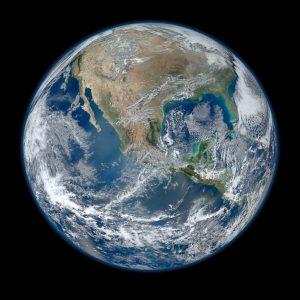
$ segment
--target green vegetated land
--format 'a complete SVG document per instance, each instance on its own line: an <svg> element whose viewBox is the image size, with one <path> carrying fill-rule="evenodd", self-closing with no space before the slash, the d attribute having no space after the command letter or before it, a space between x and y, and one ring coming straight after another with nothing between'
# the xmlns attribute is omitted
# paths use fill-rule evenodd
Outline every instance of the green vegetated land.
<svg viewBox="0 0 300 300"><path fill-rule="evenodd" d="M207 179L203 178L197 173L192 165L188 165L185 167L180 169L180 171L189 176L194 178L195 179L200 183L208 185L211 185L218 189L221 194L224 194L225 190L225 186L224 185L221 181L213 179Z"/></svg>

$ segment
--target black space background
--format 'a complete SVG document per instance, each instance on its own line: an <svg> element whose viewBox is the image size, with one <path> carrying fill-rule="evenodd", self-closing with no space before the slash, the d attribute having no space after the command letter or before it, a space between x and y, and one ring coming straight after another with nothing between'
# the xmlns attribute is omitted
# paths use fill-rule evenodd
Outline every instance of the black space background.
<svg viewBox="0 0 300 300"><path fill-rule="evenodd" d="M3 200L8 201L11 208L2 218L7 222L2 231L9 235L4 247L8 253L2 259L7 268L1 270L14 283L28 281L32 282L26 286L29 291L34 290L34 283L39 279L53 289L63 285L68 279L77 278L82 282L76 288L84 287L83 280L93 281L102 292L113 282L115 287L112 291L112 295L119 290L118 285L125 282L127 291L134 293L135 287L145 286L145 290L155 292L161 289L180 291L188 287L200 294L210 286L215 293L222 284L227 285L231 293L242 287L248 291L257 292L261 289L268 291L280 288L285 289L285 278L292 285L292 276L290 271L296 268L295 254L297 250L292 238L289 233L294 222L288 214L299 197L291 185L291 172L296 162L291 160L290 151L294 134L291 129L295 125L291 116L296 107L288 104L292 99L286 92L284 80L287 75L286 63L296 52L298 48L292 47L292 51L287 53L285 47L289 42L288 32L296 26L291 22L290 12L281 6L263 8L259 5L245 3L239 9L233 10L230 4L221 6L215 2L209 7L200 2L163 5L147 2L141 2L134 5L113 3L109 6L99 2L97 6L71 4L65 7L44 2L40 7L30 8L26 6L3 9L1 14L9 16L7 23L3 28L8 47L8 57L10 79L8 83L10 92L6 102L13 114L13 120L7 111L2 112L6 124L13 139L9 144L9 155L13 157L4 162L12 172L13 179L9 181L13 186L3 186ZM87 36L105 27L124 22L146 20L177 22L197 28L217 38L236 52L251 68L264 87L273 107L278 124L281 148L278 172L270 195L259 215L243 235L227 248L216 256L200 264L178 271L156 274L127 272L101 265L77 252L58 236L48 225L38 210L30 194L23 176L20 154L20 137L24 116L32 95L40 81L55 61L68 49ZM2 58L4 65L8 62Z"/></svg>

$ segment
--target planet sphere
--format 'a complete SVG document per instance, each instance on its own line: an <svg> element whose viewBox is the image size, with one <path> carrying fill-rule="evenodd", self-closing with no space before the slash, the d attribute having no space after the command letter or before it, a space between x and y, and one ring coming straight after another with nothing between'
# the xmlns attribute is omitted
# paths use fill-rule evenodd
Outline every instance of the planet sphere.
<svg viewBox="0 0 300 300"><path fill-rule="evenodd" d="M38 206L54 229L68 242L83 253L101 262L117 267L133 270L161 271L185 267L211 256L230 243L252 221L267 195L276 169L278 145L274 118L265 94L252 73L234 53L212 38L192 29L176 25L160 23L136 23L112 28L89 37L66 53L49 72L33 97L25 120L22 144L25 171L28 183Z"/></svg>

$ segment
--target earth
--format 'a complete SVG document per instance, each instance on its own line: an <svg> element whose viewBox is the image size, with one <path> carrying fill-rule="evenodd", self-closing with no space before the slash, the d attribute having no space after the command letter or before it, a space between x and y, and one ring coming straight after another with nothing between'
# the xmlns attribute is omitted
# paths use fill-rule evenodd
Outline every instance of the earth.
<svg viewBox="0 0 300 300"><path fill-rule="evenodd" d="M68 242L83 253L101 262L117 267L133 270L161 271L184 267L203 260L221 250L240 234L253 219L264 201L271 186L277 163L278 144L274 118L265 94L254 76L240 59L230 50L210 37L192 29L172 24L156 23L137 23L112 28L93 35L71 49L55 64L37 90L30 105L25 122L22 143L25 173L38 206L54 229Z"/></svg>

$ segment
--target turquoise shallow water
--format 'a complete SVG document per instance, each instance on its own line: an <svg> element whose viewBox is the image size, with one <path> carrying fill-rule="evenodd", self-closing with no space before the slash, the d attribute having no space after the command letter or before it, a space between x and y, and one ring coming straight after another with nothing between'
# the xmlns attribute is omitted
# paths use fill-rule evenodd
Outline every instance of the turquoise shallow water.
<svg viewBox="0 0 300 300"><path fill-rule="evenodd" d="M236 233L240 233L245 223L249 206L237 206L223 199L215 188L191 181L190 177L182 173L168 173L170 180L165 180L160 168L150 182L133 176L129 177L127 173L138 172L146 165L139 164L128 154L122 153L120 146L122 141L111 125L103 117L102 113L93 101L91 91L87 89L86 94L94 111L102 132L98 132L89 122L89 115L80 106L73 115L74 121L70 117L70 111L73 111L72 102L78 95L77 81L66 73L72 64L64 72L64 76L52 86L53 82L44 81L54 94L47 95L50 112L45 118L51 117L47 131L55 128L57 136L63 135L64 140L54 138L56 149L54 155L52 146L41 150L44 161L41 161L51 171L56 165L65 170L61 179L66 189L71 192L76 192L76 203L82 204L82 211L91 204L95 206L99 212L99 216L93 213L92 219L84 214L82 218L78 217L78 213L53 201L49 210L44 209L48 203L47 192L41 183L44 179L38 181L40 156L32 157L25 162L29 167L31 185L37 199L41 204L47 218L55 220L58 229L63 237L87 254L95 253L94 257L98 260L119 267L140 270L145 267L154 270L165 270L177 267L182 267L205 258L209 255L225 246L235 235L229 235L232 223ZM220 129L228 139L235 138L236 133L230 129L234 121L231 114L236 112L230 102L227 108L224 99L215 99L213 94L207 94L197 100L199 104L205 103L204 114L197 109L190 124L186 125L187 118L181 117L182 111L188 114L195 103L191 103L189 98L179 109L179 114L174 115L175 120L167 118L167 128L170 135L176 142L167 144L168 153L176 149L184 157L198 152L199 145L194 144L204 141L209 134ZM241 154L245 154L249 167L246 175L242 174L244 182L238 188L241 193L255 193L257 189L257 180L261 180L269 170L273 171L272 161L276 145L272 144L262 153L252 141L240 141L240 134L232 144L236 149L228 151L229 155ZM127 41L127 35L112 39L106 34L104 40L116 46L112 50L117 63L125 58L124 43L131 43L131 36ZM128 195L122 202L116 202L103 216L104 201L112 201L116 192ZM232 70L237 65L234 54L229 56L229 49L225 54L229 59L225 61ZM181 30L173 36L175 27L168 39L175 45L181 36ZM233 98L236 82L232 81L228 87L227 96ZM61 69L62 59L46 78L49 79ZM164 24L156 24L157 31L164 35L168 30ZM163 216L150 228L147 223L150 217ZM131 187L138 182L144 189L141 194ZM141 216L146 222L138 220L132 221L127 215ZM163 225L165 212L171 215L170 221ZM127 205L128 209L126 217L118 213ZM210 118L208 103L210 104L212 116L218 110L217 118ZM212 217L210 214L225 209L226 215L218 214ZM225 167L229 169L240 163L237 156L237 161ZM66 90L60 88L65 81L69 81ZM162 124L153 123L153 130L157 130ZM184 216L191 216L186 228ZM77 59L83 50L79 51L73 59ZM146 238L141 245L138 237ZM231 141L227 141L221 145L227 146ZM56 158L55 153L65 154ZM196 36L194 31L192 43L194 43ZM247 153L247 142L251 148ZM117 184L120 179L125 185ZM113 35L120 32L112 30ZM202 43L200 34L198 43ZM200 50L206 52L206 46ZM155 144L155 138L149 139ZM74 55L79 48L74 48ZM245 77L248 72L245 66ZM221 123L222 118L227 126ZM74 88L70 84L73 80ZM141 26L137 24L132 28Z"/></svg>
<svg viewBox="0 0 300 300"><path fill-rule="evenodd" d="M77 120L83 128L91 133L91 139L90 150L93 154L89 159L89 164L97 168L99 177L99 182L94 188L99 189L111 186L114 180L122 177L122 171L130 165L132 169L137 168L137 169L144 168L130 157L125 156L120 149L121 141L119 136L113 127L103 116L102 112L94 102L92 96L90 89L86 89L85 94L94 112L96 119L102 130L98 133L90 123L88 114L81 108L77 109L80 114L80 118L77 117ZM154 179L144 185L145 192L137 196L133 195L131 199L126 204L127 207L133 209L139 202L150 214L161 211L167 211L172 206L176 206L180 201L182 202L178 208L181 213L188 212L192 204L196 201L200 194L207 195L207 199L211 204L222 196L217 189L212 186L196 183L183 173L174 173L171 177L171 182L175 185L170 185L170 178L160 179ZM200 102L188 99L183 102L188 112L191 112L194 107ZM168 104L172 107L183 103L175 102ZM103 164L109 167L101 167Z"/></svg>
<svg viewBox="0 0 300 300"><path fill-rule="evenodd" d="M103 163L111 165L110 169L105 169L100 175L101 179L106 181L108 185L112 180L121 176L122 169L129 164L134 168L141 168L138 164L129 157L124 156L120 149L121 143L120 137L111 124L107 121L105 119L102 112L95 103L92 98L91 90L86 88L85 94L88 99L93 110L97 121L101 129L98 133L90 123L86 124L93 133L93 144L91 149L94 153L89 162L94 166ZM174 205L183 198L185 202L190 204L182 204L182 208L185 205L189 205L198 197L199 193L210 193L208 199L211 199L213 194L215 199L217 199L221 196L217 189L212 186L207 186L193 181L187 176L182 173L175 173L172 177L172 182L176 183L174 188L168 187L169 178L162 180L155 179L148 184L148 192L136 197L132 197L132 204L137 201L142 203L151 212L168 209L169 205ZM190 113L196 104L194 100L187 99L184 104L188 106ZM113 162L119 162L116 164ZM189 190L187 194L185 192Z"/></svg>
<svg viewBox="0 0 300 300"><path fill-rule="evenodd" d="M233 128L234 118L232 113L228 107L223 97L215 95L211 93L206 93L202 95L201 100L195 99L172 100L164 104L163 110L164 114L163 122L162 127L162 136L166 134L166 116L173 110L179 109L185 114L190 114L196 106L204 102L208 102L211 107L210 114L212 120L215 112L213 108L217 106L221 108L222 113L224 122L227 124L228 130L232 130ZM231 91L235 89L235 82L233 82L230 87Z"/></svg>
<svg viewBox="0 0 300 300"><path fill-rule="evenodd" d="M109 187L115 179L121 178L123 170L130 165L132 169L137 168L141 168L132 158L125 156L120 149L121 145L120 137L114 128L103 116L102 112L95 103L92 96L91 90L87 88L85 94L95 115L96 119L102 131L97 132L93 125L89 122L89 114L80 107L72 112L72 116L80 126L91 134L89 146L89 151L93 154L88 158L88 163L92 166L96 167L99 180L94 189L100 189L104 187ZM201 190L214 194L216 198L221 198L217 190L213 187L193 182L188 176L181 173L177 173L172 176L172 182L177 182L178 186L174 191L167 189L168 179L161 182L155 180L150 184L153 184L149 193L145 194L137 199L133 198L133 202L141 200L150 211L162 210L167 209L168 205L175 205L179 198L183 197L183 193L189 185L190 192L186 196L186 203L191 202ZM79 87L76 79L70 77L65 91L61 90L62 78L55 84L51 90L51 96L48 105L54 110L59 110L67 112L76 96L79 92ZM195 106L200 104L200 100L190 99L185 99L181 101L171 101L165 104L163 109L165 116L172 110L178 108L183 109L187 115L191 113ZM70 147L71 151L70 163L76 163L84 157L84 151L74 141L70 141ZM219 105L224 111L224 117L230 125L229 119L229 115L223 100L210 94L206 94L202 101L208 101L213 105ZM84 100L80 99L81 107Z"/></svg>
<svg viewBox="0 0 300 300"><path fill-rule="evenodd" d="M233 128L233 124L234 118L232 113L228 107L223 97L219 96L215 96L214 94L208 93L202 95L202 102L206 101L210 103L213 107L214 106L216 105L220 107L223 115L223 119L224 121L227 125L229 130L232 130Z"/></svg>

